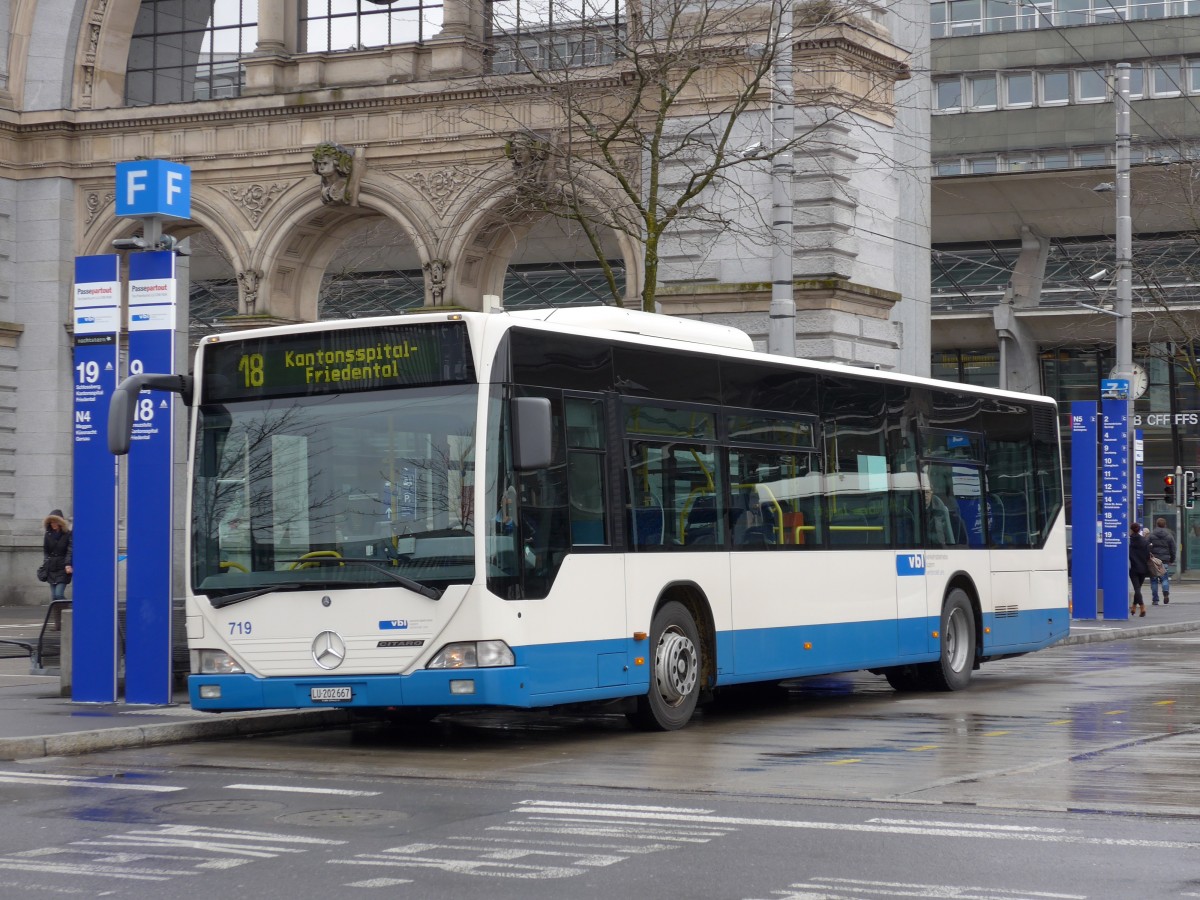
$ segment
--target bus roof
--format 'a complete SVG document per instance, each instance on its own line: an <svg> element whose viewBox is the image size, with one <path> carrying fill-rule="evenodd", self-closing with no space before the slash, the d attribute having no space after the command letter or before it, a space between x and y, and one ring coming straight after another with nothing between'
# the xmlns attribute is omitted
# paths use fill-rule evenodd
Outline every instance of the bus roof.
<svg viewBox="0 0 1200 900"><path fill-rule="evenodd" d="M336 329L369 327L373 324L455 319L481 324L492 321L504 329L525 324L535 328L564 329L597 337L608 332L619 340L640 338L663 342L664 346L686 344L698 351L705 347L723 351L732 356L832 373L843 373L869 379L909 384L920 384L937 389L1055 404L1053 398L937 379L838 363L770 355L755 349L752 339L744 332L730 326L609 306L594 306L512 311L503 309L492 312L422 309L403 314L369 319L326 320L253 329L210 336L199 344L264 336L303 333L318 328Z"/></svg>
<svg viewBox="0 0 1200 900"><path fill-rule="evenodd" d="M733 327L695 320L606 306L541 309L508 313L514 318L546 322L553 325L592 330L621 332L642 336L754 352L753 340L746 333Z"/></svg>

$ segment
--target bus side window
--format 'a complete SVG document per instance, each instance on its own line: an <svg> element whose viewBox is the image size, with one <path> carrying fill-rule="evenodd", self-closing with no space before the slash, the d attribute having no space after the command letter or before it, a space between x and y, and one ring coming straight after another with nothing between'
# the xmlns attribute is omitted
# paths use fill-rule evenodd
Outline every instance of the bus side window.
<svg viewBox="0 0 1200 900"><path fill-rule="evenodd" d="M572 546L600 546L609 544L608 525L606 515L605 451L606 447L603 407L602 401L569 397L565 401L567 457L567 473L569 500L570 542Z"/></svg>

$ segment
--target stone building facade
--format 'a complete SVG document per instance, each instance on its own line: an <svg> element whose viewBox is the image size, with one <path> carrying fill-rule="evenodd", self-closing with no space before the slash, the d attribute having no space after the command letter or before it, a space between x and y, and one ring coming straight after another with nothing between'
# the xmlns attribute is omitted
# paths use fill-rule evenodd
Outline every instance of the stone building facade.
<svg viewBox="0 0 1200 900"><path fill-rule="evenodd" d="M136 235L140 223L114 215L114 166L141 157L170 159L192 168L192 218L166 228L189 247L192 313L179 337L181 353L207 331L328 318L350 307L322 303L335 279L342 294L365 296L362 283L405 282L418 291L405 304L479 309L488 294L507 299L516 270L575 263L593 256L579 230L517 210L523 183L544 176L513 143L514 135L554 133L557 112L528 70L514 64L495 15L506 3L457 0L404 4L416 17L388 10L389 4L336 0L317 15L301 0L216 5L175 0L0 0L0 543L1 603L41 602L43 588L34 581L43 515L54 506L72 513L87 497L71 497L72 435L71 287L74 256L111 252L113 239ZM833 20L801 20L795 40L798 133L814 134L810 152L797 154L795 247L798 346L803 355L916 372L928 371L928 179L927 4L904 0L896 8L861 6ZM770 297L769 250L752 232L770 211L770 167L749 157L739 175L739 202L752 199L740 232L692 232L668 242L661 257L659 311L734 324L764 338ZM636 305L645 275L638 240L611 229L603 235L603 253L618 263L626 305ZM737 123L746 143L771 138L769 96L762 96ZM576 60L598 91L621 80L620 66L599 56ZM555 26L542 23L521 47L545 48L556 40ZM598 207L629 202L600 182L591 201ZM383 293L353 309L395 312Z"/></svg>

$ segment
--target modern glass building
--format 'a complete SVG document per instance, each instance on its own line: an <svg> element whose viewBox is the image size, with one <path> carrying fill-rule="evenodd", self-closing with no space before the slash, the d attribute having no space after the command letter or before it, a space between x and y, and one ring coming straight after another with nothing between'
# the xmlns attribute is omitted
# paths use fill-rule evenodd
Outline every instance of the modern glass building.
<svg viewBox="0 0 1200 900"><path fill-rule="evenodd" d="M1134 295L1134 358L1149 374L1149 388L1134 404L1144 439L1145 504L1142 519L1165 514L1174 529L1174 511L1163 502L1162 477L1176 468L1200 470L1200 371L1196 363L1200 334L1200 196L1195 189L1200 161L1200 4L1192 2L1115 3L1083 0L1009 4L984 0L938 0L932 4L933 118L932 372L937 378L1044 392L1062 402L1064 440L1069 444L1069 401L1099 399L1101 380L1109 377L1115 361L1113 168L1115 144L1114 76L1118 62L1130 64ZM1200 508L1181 520L1189 567L1200 567Z"/></svg>

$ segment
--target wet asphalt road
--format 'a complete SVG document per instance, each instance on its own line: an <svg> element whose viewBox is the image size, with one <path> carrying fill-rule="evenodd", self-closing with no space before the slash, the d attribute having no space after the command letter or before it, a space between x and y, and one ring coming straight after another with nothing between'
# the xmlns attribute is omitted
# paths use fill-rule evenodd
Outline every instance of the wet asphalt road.
<svg viewBox="0 0 1200 900"><path fill-rule="evenodd" d="M948 695L897 695L878 677L863 673L797 682L783 692L737 693L673 734L639 734L614 715L483 714L446 717L417 732L379 725L5 764L0 773L0 896L198 897L216 893L271 898L343 897L562 898L642 894L658 897L798 900L895 897L1004 898L1200 898L1200 632L1064 647L983 667L969 691Z"/></svg>

